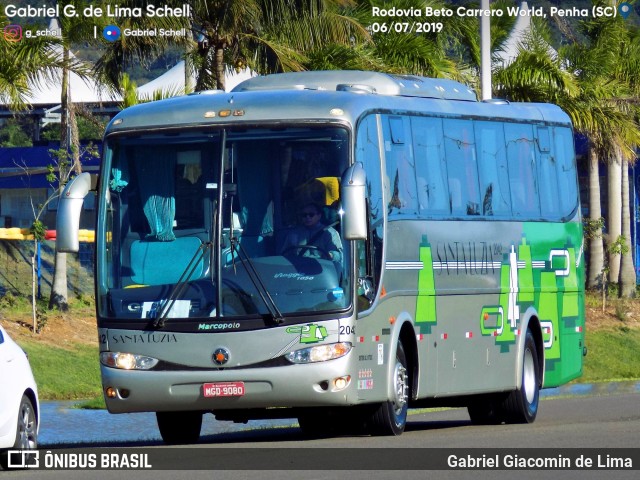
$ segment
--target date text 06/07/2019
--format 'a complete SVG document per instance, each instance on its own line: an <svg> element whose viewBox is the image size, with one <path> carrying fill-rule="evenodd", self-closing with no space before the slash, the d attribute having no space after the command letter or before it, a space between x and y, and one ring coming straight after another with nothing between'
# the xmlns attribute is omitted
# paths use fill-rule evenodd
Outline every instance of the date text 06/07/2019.
<svg viewBox="0 0 640 480"><path fill-rule="evenodd" d="M373 22L369 28L372 34L373 33L439 33L443 31L444 25L440 22Z"/></svg>

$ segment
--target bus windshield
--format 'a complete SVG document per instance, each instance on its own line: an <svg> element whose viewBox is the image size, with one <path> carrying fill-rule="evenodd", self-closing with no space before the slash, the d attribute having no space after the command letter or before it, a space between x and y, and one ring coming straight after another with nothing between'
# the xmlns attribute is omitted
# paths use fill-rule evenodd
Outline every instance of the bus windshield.
<svg viewBox="0 0 640 480"><path fill-rule="evenodd" d="M183 319L210 317L256 318L264 316L304 320L303 315L344 311L350 306L349 247L340 234L339 179L349 160L348 131L334 126L304 128L250 128L222 130L186 130L110 137L106 143L103 188L107 190L100 212L98 234L106 247L98 259L98 283L99 313L104 318L129 320L158 318Z"/></svg>

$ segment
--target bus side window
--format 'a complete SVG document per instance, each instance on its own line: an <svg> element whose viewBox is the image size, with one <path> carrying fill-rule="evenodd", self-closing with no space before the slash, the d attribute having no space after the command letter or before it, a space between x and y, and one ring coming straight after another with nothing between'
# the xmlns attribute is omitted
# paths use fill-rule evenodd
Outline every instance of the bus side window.
<svg viewBox="0 0 640 480"><path fill-rule="evenodd" d="M508 171L505 147L503 123L497 122L475 121L476 141L481 198L482 202L482 216L510 216L511 212L510 189L508 179Z"/></svg>
<svg viewBox="0 0 640 480"><path fill-rule="evenodd" d="M509 175L511 190L512 212L515 218L540 218L540 202L537 184L536 166L537 158L532 126L527 124L505 123L505 139L507 147L507 154Z"/></svg>
<svg viewBox="0 0 640 480"><path fill-rule="evenodd" d="M576 178L576 171L575 156L573 146L573 135L571 129L564 127L554 127L552 140L553 142L552 150L555 161L556 173L558 179L559 201L559 209L558 213L562 216L566 216L571 214L577 206L579 200Z"/></svg>
<svg viewBox="0 0 640 480"><path fill-rule="evenodd" d="M412 146L409 116L383 116L382 124L384 137L386 170L390 182L391 196L389 200L388 207L390 214L418 214L418 198L415 165Z"/></svg>
<svg viewBox="0 0 640 480"><path fill-rule="evenodd" d="M421 213L430 214L449 214L449 198L446 163L444 153L442 122L441 118L411 117L411 123L414 155L416 168L419 208Z"/></svg>
<svg viewBox="0 0 640 480"><path fill-rule="evenodd" d="M447 170L449 182L451 205L451 215L456 216L480 215L481 213L476 156L475 138L472 120L443 119L444 140L447 162ZM459 186L460 199L453 198Z"/></svg>

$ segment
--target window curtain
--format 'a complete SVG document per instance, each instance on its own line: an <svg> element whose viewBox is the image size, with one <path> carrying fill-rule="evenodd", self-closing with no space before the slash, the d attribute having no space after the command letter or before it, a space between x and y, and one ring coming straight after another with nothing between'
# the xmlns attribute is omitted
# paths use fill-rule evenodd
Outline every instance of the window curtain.
<svg viewBox="0 0 640 480"><path fill-rule="evenodd" d="M129 175L127 159L121 158L123 157L120 153L120 149L117 149L113 158L115 166L111 170L111 177L109 185L111 191L119 193L127 186L130 180Z"/></svg>
<svg viewBox="0 0 640 480"><path fill-rule="evenodd" d="M168 241L176 240L173 231L173 226L175 218L175 186L176 154L173 150L154 148L145 150L145 156L134 161L137 176L140 187L140 194L144 213L148 221L151 233L147 236L147 240Z"/></svg>

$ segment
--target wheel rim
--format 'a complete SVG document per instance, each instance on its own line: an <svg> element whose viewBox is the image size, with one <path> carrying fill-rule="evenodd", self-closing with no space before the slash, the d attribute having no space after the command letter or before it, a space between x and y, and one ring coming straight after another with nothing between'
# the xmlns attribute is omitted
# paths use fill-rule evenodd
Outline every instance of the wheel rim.
<svg viewBox="0 0 640 480"><path fill-rule="evenodd" d="M528 348L524 351L523 380L523 388L525 397L528 404L530 405L535 402L536 384L536 379L535 364L532 351Z"/></svg>
<svg viewBox="0 0 640 480"><path fill-rule="evenodd" d="M394 395L393 402L395 415L400 416L404 408L406 407L408 398L407 393L408 388L407 379L407 371L403 364L399 361L397 361L394 371Z"/></svg>
<svg viewBox="0 0 640 480"><path fill-rule="evenodd" d="M18 433L19 437L18 442L18 448L23 449L33 449L37 447L36 424L34 411L29 403L27 401L21 405L18 421Z"/></svg>

